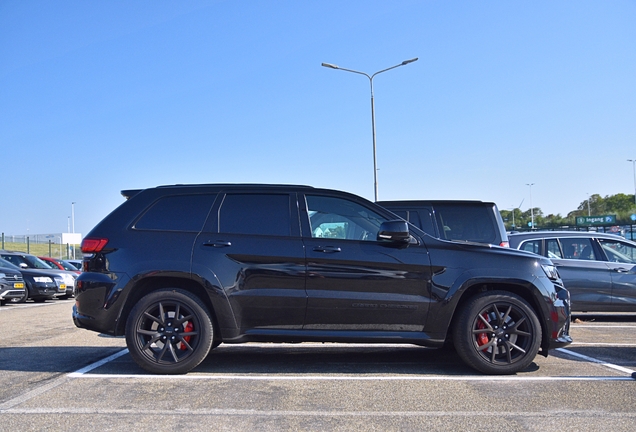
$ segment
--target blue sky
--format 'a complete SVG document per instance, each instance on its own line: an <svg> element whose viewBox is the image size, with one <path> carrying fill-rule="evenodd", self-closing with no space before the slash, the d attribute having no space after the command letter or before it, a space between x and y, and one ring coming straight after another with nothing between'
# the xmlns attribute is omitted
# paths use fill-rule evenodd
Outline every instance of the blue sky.
<svg viewBox="0 0 636 432"><path fill-rule="evenodd" d="M75 231L85 234L123 200L119 190L177 183L252 182L303 184L345 190L373 200L373 165L369 81L361 75L321 67L322 61L371 74L417 56L419 61L381 74L374 79L379 199L475 199L495 201L501 209L529 209L532 185L532 204L547 213L567 213L592 194L634 193L632 165L626 159L636 159L636 7L635 1L269 1L59 1L0 0L0 144L4 164L0 230L8 235L66 232L74 201Z"/></svg>

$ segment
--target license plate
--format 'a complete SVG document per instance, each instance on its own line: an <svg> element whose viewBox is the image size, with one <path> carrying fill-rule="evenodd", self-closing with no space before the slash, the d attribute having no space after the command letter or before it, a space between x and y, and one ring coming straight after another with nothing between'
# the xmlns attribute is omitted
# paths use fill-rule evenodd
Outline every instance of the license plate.
<svg viewBox="0 0 636 432"><path fill-rule="evenodd" d="M65 284L61 284L60 287L61 290L65 290L66 289L66 285Z"/></svg>
<svg viewBox="0 0 636 432"><path fill-rule="evenodd" d="M14 288L19 289L24 289L24 283L14 283Z"/></svg>

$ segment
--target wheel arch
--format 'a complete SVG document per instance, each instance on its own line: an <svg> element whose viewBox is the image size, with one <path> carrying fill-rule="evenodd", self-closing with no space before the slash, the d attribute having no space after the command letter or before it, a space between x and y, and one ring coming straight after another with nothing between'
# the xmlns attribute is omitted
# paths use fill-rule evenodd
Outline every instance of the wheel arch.
<svg viewBox="0 0 636 432"><path fill-rule="evenodd" d="M214 338L220 337L218 334L220 327L216 317L215 310L211 300L204 287L195 281L189 278L173 276L155 276L142 279L132 287L119 316L117 321L115 335L124 335L127 321L131 311L141 298L152 292L162 289L171 288L182 289L194 295L202 301L207 309L214 327Z"/></svg>
<svg viewBox="0 0 636 432"><path fill-rule="evenodd" d="M540 354L547 355L547 348L549 345L549 330L546 324L546 311L541 306L541 302L534 292L538 290L531 284L527 282L518 280L500 280L490 281L476 280L471 283L467 283L460 296L455 304L450 320L450 324L447 328L446 340L450 340L453 328L457 323L459 315L465 304L478 294L489 291L503 291L512 293L517 295L527 302L536 314L541 327L542 337Z"/></svg>

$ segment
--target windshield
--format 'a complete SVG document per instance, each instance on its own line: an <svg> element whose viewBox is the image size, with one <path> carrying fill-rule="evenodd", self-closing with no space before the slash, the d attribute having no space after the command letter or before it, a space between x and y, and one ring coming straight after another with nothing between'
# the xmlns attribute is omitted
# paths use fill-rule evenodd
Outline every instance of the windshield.
<svg viewBox="0 0 636 432"><path fill-rule="evenodd" d="M0 258L0 268L6 268L16 270L20 270L19 267L18 267L2 258Z"/></svg>
<svg viewBox="0 0 636 432"><path fill-rule="evenodd" d="M23 257L25 261L30 268L43 269L50 269L53 267L52 266L35 256L31 255L24 255Z"/></svg>

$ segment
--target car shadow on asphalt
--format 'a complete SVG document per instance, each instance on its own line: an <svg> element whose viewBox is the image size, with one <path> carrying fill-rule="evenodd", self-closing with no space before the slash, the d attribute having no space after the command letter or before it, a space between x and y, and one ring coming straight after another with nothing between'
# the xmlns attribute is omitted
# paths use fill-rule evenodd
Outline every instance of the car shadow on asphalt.
<svg viewBox="0 0 636 432"><path fill-rule="evenodd" d="M384 346L378 347L335 344L242 344L238 345L222 345L210 352L207 358L190 373L217 376L227 375L284 377L292 375L357 376L407 376L438 375L451 376L482 375L464 364L453 350L418 347L409 345L401 346ZM135 364L129 355L124 355L89 372L97 374L116 375L129 374L150 375ZM533 362L527 369L517 375L535 372L540 367Z"/></svg>
<svg viewBox="0 0 636 432"><path fill-rule="evenodd" d="M4 347L0 348L0 372L5 371L39 372L48 373L68 373L73 372L98 361L123 349L119 347L85 346L67 346L59 347L43 346L41 347Z"/></svg>

